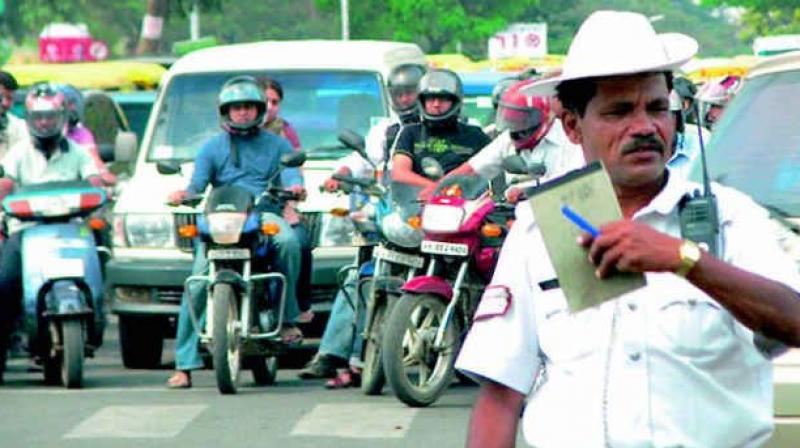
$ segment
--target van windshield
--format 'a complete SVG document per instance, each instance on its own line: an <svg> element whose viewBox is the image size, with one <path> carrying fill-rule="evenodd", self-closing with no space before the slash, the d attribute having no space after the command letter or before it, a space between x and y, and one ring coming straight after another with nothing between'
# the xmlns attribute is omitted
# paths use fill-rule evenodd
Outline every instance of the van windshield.
<svg viewBox="0 0 800 448"><path fill-rule="evenodd" d="M303 148L310 158L324 159L341 157L351 151L336 141L339 130L349 128L365 136L370 126L372 117L388 116L387 103L382 91L380 74L372 72L344 71L287 71L264 73L246 73L255 76L266 74L280 82L285 92L279 116L287 120L297 131ZM160 105L154 131L148 150L148 160L153 161L170 159L192 160L207 139L221 131L217 110L217 95L223 83L233 76L229 73L179 75L173 78L166 89L164 98Z"/></svg>

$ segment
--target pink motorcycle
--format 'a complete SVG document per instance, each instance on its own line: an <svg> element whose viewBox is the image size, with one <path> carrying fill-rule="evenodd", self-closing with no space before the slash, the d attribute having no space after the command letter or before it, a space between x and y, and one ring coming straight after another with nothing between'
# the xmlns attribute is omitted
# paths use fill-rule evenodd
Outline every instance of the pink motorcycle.
<svg viewBox="0 0 800 448"><path fill-rule="evenodd" d="M491 278L502 242L513 214L513 206L495 201L488 190L488 183L479 177L452 176L443 180L430 200L424 205L420 224L425 235L420 250L431 257L425 275L416 277L402 285L402 295L388 317L382 342L382 357L386 378L398 398L410 406L418 407L427 406L436 401L453 379L454 363L462 340L471 325L473 315L483 291Z"/></svg>

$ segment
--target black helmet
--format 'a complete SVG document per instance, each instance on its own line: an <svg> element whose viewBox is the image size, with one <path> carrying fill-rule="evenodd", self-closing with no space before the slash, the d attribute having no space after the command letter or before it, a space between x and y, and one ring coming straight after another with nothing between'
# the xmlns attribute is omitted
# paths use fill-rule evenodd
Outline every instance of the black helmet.
<svg viewBox="0 0 800 448"><path fill-rule="evenodd" d="M254 77L244 75L235 77L227 81L221 88L218 98L218 109L221 122L223 127L227 132L237 134L247 134L253 132L262 126L266 117L267 105L263 91ZM257 108L258 112L255 119L247 123L242 124L234 123L230 120L229 111L230 106L236 103L253 103Z"/></svg>
<svg viewBox="0 0 800 448"><path fill-rule="evenodd" d="M450 70L442 69L437 69L429 72L420 79L418 101L423 121L434 123L448 121L452 119L457 119L461 109L463 96L463 89L461 80L456 73ZM429 97L438 97L448 97L453 103L451 107L447 112L437 115L430 115L425 110L425 99Z"/></svg>
<svg viewBox="0 0 800 448"><path fill-rule="evenodd" d="M393 68L388 77L387 82L387 86L390 96L392 109L396 112L401 120L405 122L415 117L418 113L416 102L412 102L407 105L399 104L398 99L402 94L412 92L416 97L418 93L419 82L426 72L426 68L418 64L403 64Z"/></svg>

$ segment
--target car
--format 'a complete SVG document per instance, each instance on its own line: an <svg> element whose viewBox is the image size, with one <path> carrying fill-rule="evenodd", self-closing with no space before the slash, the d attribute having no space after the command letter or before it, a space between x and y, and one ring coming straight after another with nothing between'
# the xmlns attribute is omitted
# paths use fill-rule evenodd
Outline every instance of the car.
<svg viewBox="0 0 800 448"><path fill-rule="evenodd" d="M464 92L463 109L463 113L470 121L483 127L494 122L495 116L491 95L494 88L498 81L506 78L515 77L514 73L490 71L482 72L460 72L458 74L462 81Z"/></svg>
<svg viewBox="0 0 800 448"><path fill-rule="evenodd" d="M384 79L395 66L407 63L425 64L424 53L416 44L375 41L307 41L272 41L222 46L197 50L177 60L165 74L145 130L139 154L117 154L116 161L132 161L136 164L132 176L119 195L113 211L113 256L106 268L112 312L118 315L123 364L128 367L156 367L160 361L164 338L172 337L185 279L191 271L192 243L177 236L177 225L194 219L194 212L178 213L165 205L167 192L185 188L191 176L194 156L205 140L221 131L217 109L217 93L225 81L237 75L267 75L280 81L285 92L280 114L296 128L308 158L303 170L308 197L300 206L314 240L312 286L314 311L326 311L337 287L337 272L355 258L356 248L349 244L341 245L339 238L322 238L332 220L328 211L335 207L347 207L347 198L320 192L319 187L332 173L337 159L351 152L336 140L339 130L350 129L364 135L372 124L391 115ZM159 173L156 165L163 161L176 161L182 164L181 174L168 176Z"/></svg>
<svg viewBox="0 0 800 448"><path fill-rule="evenodd" d="M766 59L751 68L740 91L727 106L706 147L707 169L711 180L741 190L769 210L775 223L776 236L800 269L800 151L800 87L800 51ZM792 421L800 412L797 383L791 378L795 375L798 351L792 351L775 361L776 369L774 380L776 432L766 447L795 447L800 436L800 427ZM691 169L690 180L702 181L702 162L698 156Z"/></svg>

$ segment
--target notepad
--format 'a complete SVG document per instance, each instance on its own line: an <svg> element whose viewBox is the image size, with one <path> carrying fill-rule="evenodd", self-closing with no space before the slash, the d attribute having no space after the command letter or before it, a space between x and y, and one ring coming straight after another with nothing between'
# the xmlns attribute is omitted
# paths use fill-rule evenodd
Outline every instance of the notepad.
<svg viewBox="0 0 800 448"><path fill-rule="evenodd" d="M599 304L646 285L645 276L639 273L616 273L604 279L598 279L595 275L596 266L588 260L588 250L575 242L582 230L562 214L561 207L565 205L596 227L621 219L622 213L609 177L600 162L595 162L583 168L572 172L527 191L536 222L542 234L545 246L571 311L576 312Z"/></svg>

